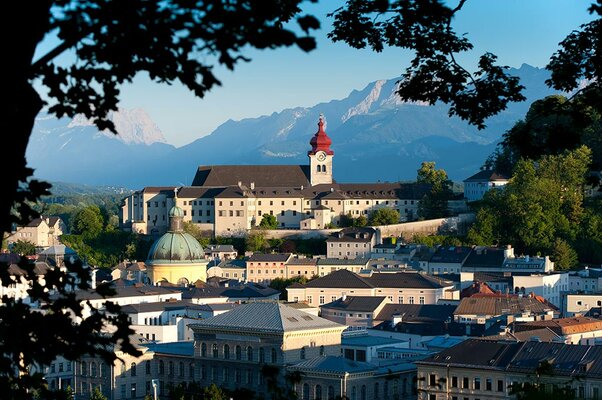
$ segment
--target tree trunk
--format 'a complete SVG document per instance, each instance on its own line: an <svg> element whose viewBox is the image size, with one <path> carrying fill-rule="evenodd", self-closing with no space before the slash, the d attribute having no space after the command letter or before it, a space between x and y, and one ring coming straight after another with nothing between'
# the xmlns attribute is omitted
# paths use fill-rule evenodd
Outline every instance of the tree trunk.
<svg viewBox="0 0 602 400"><path fill-rule="evenodd" d="M8 124L4 133L3 151L0 160L0 168L3 178L3 194L0 198L0 231L5 232L10 231L11 223L15 221L11 216L11 210L18 197L19 183L28 177L26 165L25 153L36 116L42 108L43 103L39 95L32 86L31 81L33 75L31 67L35 50L49 28L50 8L53 1L47 0L33 0L27 1L21 0L7 3L4 15L3 49L4 53L4 61L3 66L6 71L3 76L4 83L2 87L3 121ZM13 27L8 31L8 26Z"/></svg>

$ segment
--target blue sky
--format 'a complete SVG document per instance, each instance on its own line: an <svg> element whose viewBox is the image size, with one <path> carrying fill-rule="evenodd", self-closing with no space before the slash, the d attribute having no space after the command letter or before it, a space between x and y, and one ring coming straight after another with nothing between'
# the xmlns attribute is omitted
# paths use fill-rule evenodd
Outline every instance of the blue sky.
<svg viewBox="0 0 602 400"><path fill-rule="evenodd" d="M260 116L291 107L313 105L317 103L346 97L352 89L360 89L370 82L399 76L411 58L411 54L397 49L388 49L381 53L352 49L341 43L333 44L325 37L331 26L326 14L337 8L340 0L323 0L317 5L306 5L306 11L318 17L322 23L322 29L316 33L318 48L308 54L296 48L263 51L249 51L247 55L253 59L250 63L241 64L232 72L218 68L217 75L223 85L214 89L203 99L196 98L180 85L165 85L153 83L141 73L133 83L123 87L120 107L141 108L147 111L163 132L168 142L178 147L210 133L225 120ZM592 18L586 11L592 1L572 0L469 0L453 23L457 32L466 33L476 48L460 60L470 68L481 53L488 51L498 55L501 64L517 67L524 63L540 67L545 66L561 40L569 33Z"/></svg>

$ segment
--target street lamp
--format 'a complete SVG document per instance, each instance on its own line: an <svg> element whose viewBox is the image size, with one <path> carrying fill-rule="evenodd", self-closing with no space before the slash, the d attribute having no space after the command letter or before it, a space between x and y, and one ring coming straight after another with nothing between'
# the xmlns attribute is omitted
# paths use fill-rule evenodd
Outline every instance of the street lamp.
<svg viewBox="0 0 602 400"><path fill-rule="evenodd" d="M159 380L157 379L152 379L151 382L153 389L153 399L156 400L158 399L157 394L157 388L159 384Z"/></svg>

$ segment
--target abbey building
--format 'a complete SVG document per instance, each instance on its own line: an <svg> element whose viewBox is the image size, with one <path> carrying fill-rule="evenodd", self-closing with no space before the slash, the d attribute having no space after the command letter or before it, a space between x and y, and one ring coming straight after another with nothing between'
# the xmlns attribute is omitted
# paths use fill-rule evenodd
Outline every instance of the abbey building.
<svg viewBox="0 0 602 400"><path fill-rule="evenodd" d="M215 235L241 235L259 223L266 214L275 215L280 229L321 229L332 226L339 226L342 215L349 215L353 217L366 216L378 208L389 207L398 210L403 221L417 218L418 203L429 187L408 183L338 183L333 180L334 152L330 147L332 143L324 128L324 120L320 117L317 131L311 139L307 165L227 165L199 166L191 186L179 187L147 187L125 198L122 206L120 220L122 229L145 234L161 234L169 228L169 211L174 205L182 209L184 221L196 223L201 229L213 231ZM177 188L177 198L173 195Z"/></svg>

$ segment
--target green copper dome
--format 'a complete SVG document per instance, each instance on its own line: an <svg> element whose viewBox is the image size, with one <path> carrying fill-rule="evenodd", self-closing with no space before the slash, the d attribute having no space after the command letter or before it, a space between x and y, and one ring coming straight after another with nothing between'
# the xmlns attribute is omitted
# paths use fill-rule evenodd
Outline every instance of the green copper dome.
<svg viewBox="0 0 602 400"><path fill-rule="evenodd" d="M169 217L184 217L184 214L182 209L176 205L172 207L169 212Z"/></svg>
<svg viewBox="0 0 602 400"><path fill-rule="evenodd" d="M177 232L169 231L156 241L150 249L147 261L148 265L170 264L193 263L204 262L204 252L202 247L196 239L188 233L182 232Z"/></svg>

